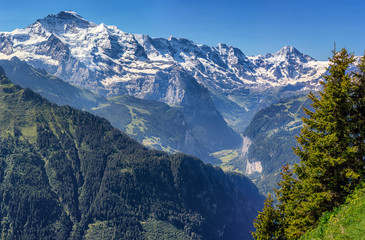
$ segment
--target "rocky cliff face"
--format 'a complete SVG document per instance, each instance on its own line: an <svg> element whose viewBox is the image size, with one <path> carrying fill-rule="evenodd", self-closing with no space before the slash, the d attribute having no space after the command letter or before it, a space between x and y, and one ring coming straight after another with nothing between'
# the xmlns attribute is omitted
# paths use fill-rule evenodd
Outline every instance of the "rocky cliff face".
<svg viewBox="0 0 365 240"><path fill-rule="evenodd" d="M5 46L0 49L2 59L15 56L38 68L44 68L49 72L73 84L107 96L113 96L126 94L145 99L162 101L172 106L180 106L194 130L196 138L202 139L210 138L208 147L213 151L228 147L238 147L240 143L240 136L229 128L221 115L216 109L209 92L203 85L199 83L180 65L168 59L161 61L155 59L151 62L146 52L153 58L154 54L152 50L148 51L139 43L144 37L122 32L113 26L99 25L88 22L74 12L62 12L56 15L51 15L37 21L25 29L17 30L11 33L2 33L3 45L11 46L9 52ZM211 128L222 129L218 138ZM202 125L205 121L209 118L211 126ZM157 45L162 41L153 40L153 44Z"/></svg>
<svg viewBox="0 0 365 240"><path fill-rule="evenodd" d="M287 96L319 87L318 82L328 62L321 62L301 53L293 47L286 46L276 53L263 56L247 56L239 49L223 44L213 47L197 44L189 40L171 37L168 39L154 38L144 35L125 33L114 26L100 25L87 21L73 11L63 11L56 15L50 15L37 21L26 28L0 33L0 58L9 58L16 56L36 67L44 68L49 72L71 83L108 96L127 94L141 98L154 99L170 104L194 110L199 101L209 108L216 108L231 127L241 133L258 110L273 103L283 96ZM207 98L204 88L208 89L212 102ZM195 99L195 102L186 103L186 99ZM217 115L215 122L222 122L221 118ZM191 80L200 83L191 85Z"/></svg>
<svg viewBox="0 0 365 240"><path fill-rule="evenodd" d="M242 156L241 161L236 163L236 167L239 168L249 176L257 185L264 194L277 187L276 183L281 179L282 166L288 164L292 165L299 162L299 158L294 153L292 147L297 145L295 136L299 136L302 125L302 117L306 117L303 108L311 109L311 102L306 95L301 96L297 96L280 100L279 102L261 110L257 113L250 124L243 133L244 139L244 147L242 151Z"/></svg>

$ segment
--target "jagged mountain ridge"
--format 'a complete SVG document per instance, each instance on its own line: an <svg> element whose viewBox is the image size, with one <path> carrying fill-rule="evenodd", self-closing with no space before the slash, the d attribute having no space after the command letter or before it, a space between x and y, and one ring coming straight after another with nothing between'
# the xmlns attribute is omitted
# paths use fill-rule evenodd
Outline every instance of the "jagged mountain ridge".
<svg viewBox="0 0 365 240"><path fill-rule="evenodd" d="M180 71L187 72L208 89L215 105L229 124L237 130L241 130L249 121L257 110L270 104L277 99L276 95L281 94L281 88L291 86L283 91L297 91L318 88L318 79L325 70L326 62L317 61L301 53L292 47L287 46L276 53L263 56L247 57L237 48L223 44L213 47L198 44L186 39L170 37L169 39L157 38L152 38L146 35L125 33L116 27L103 24L98 25L87 21L74 12L70 11L63 11L56 15L50 15L37 21L24 29L18 29L8 33L0 33L0 58L8 58L16 56L36 67L44 68L49 72L73 84L110 96L127 94L141 98L159 100L172 105L179 105L191 94L189 89L168 80L170 71Z"/></svg>

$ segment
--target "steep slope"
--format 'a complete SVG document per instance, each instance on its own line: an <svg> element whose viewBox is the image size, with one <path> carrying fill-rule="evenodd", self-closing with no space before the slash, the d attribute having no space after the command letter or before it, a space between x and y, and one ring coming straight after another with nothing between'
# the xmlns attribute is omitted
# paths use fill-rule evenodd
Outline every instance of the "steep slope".
<svg viewBox="0 0 365 240"><path fill-rule="evenodd" d="M219 160L212 158L208 153L208 149L195 138L192 130L185 119L184 115L180 110L171 107L166 104L159 102L140 99L126 95L108 98L108 104L102 104L96 107L87 110L96 115L104 117L110 121L113 126L118 128L125 132L130 136L139 141L146 146L170 152L171 153L181 151L196 156L209 163L219 163Z"/></svg>
<svg viewBox="0 0 365 240"><path fill-rule="evenodd" d="M261 206L262 199L254 185L245 177L234 174L226 174L221 170L204 164L199 160L182 154L172 155L157 151L148 150L110 125L106 120L67 106L60 107L47 101L30 90L14 85L5 77L0 67L0 197L1 236L7 239L147 239L160 234L168 238L172 233L184 239L249 239L249 232L252 220Z"/></svg>
<svg viewBox="0 0 365 240"><path fill-rule="evenodd" d="M240 132L248 125L250 120L258 110L271 104L278 99L279 89L290 86L286 91L290 94L317 88L319 80L328 62L317 61L288 46L274 54L263 56L247 57L237 48L223 44L213 47L205 45L199 45L189 40L171 37L168 39L154 38L144 35L126 33L113 26L108 26L104 24L97 25L84 19L76 13L71 11L63 11L55 15L51 14L23 29L18 29L8 33L0 33L0 58L9 58L16 56L36 67L45 69L49 72L71 83L108 96L127 94L140 98L157 99L169 104L180 105L182 99L202 90L197 85L192 93L189 88L183 88L185 78L178 81L169 81L170 73L173 69L185 72L209 90L214 104L232 128ZM188 105L192 110L195 105Z"/></svg>
<svg viewBox="0 0 365 240"><path fill-rule="evenodd" d="M304 235L301 239L304 240L309 240L320 239L325 240L329 239L334 240L340 240L344 239L355 240L364 238L365 220L365 190L364 185L348 197L346 204L332 212L325 213L321 218L318 226L314 230L310 231Z"/></svg>
<svg viewBox="0 0 365 240"><path fill-rule="evenodd" d="M306 116L303 110L303 107L311 109L311 102L305 95L280 100L279 102L261 110L256 114L252 121L243 134L243 148L240 156L230 162L230 166L247 174L258 186L261 192L266 193L277 187L276 183L281 179L280 174L283 165L287 163L291 165L300 160L293 152L292 147L297 145L295 136L299 135L302 124L301 118Z"/></svg>
<svg viewBox="0 0 365 240"><path fill-rule="evenodd" d="M38 93L50 101L62 105L69 105L76 108L83 109L88 109L99 106L101 104L107 104L108 101L103 97L83 88L78 88L65 82L57 77L48 73L44 70L31 67L30 65L16 57L9 60L0 60L0 65L4 70L7 76L12 82L21 86L24 88L29 88Z"/></svg>
<svg viewBox="0 0 365 240"><path fill-rule="evenodd" d="M48 73L43 70L34 68L15 57L10 60L0 60L0 64L11 81L23 87L27 87L40 94L47 99L60 105L69 105L76 108L86 110L109 120L113 126L120 129L128 134L135 139L147 146L157 149L172 152L180 151L197 156L207 162L218 162L208 155L207 148L197 141L190 126L188 125L182 112L175 108L170 107L166 104L160 102L144 100L128 96L119 96L108 99L84 89L75 87Z"/></svg>

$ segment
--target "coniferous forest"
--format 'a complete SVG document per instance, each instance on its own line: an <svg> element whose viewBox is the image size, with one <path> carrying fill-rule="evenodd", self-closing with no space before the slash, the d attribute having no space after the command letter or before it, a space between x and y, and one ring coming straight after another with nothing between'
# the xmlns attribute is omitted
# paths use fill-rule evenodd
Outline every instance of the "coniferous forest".
<svg viewBox="0 0 365 240"><path fill-rule="evenodd" d="M170 155L161 151L149 150L112 126L104 119L68 106L61 106L51 103L29 89L24 89L11 83L0 68L0 199L1 217L0 233L1 239L247 239L252 228L252 222L263 200L254 184L247 178L239 174L225 173L219 168L208 165L193 157L182 154Z"/></svg>

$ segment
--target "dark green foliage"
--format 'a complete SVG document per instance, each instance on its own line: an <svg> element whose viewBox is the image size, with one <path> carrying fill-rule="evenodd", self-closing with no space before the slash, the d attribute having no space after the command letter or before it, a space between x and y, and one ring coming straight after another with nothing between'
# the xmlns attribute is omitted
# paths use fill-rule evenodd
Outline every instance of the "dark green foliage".
<svg viewBox="0 0 365 240"><path fill-rule="evenodd" d="M365 149L365 143L364 139L365 133L365 54L360 60L360 62L357 67L359 72L354 73L353 80L352 90L353 94L351 95L351 99L354 106L353 111L351 114L351 120L352 124L351 129L353 135L354 141L354 145L358 147L355 154L358 162L364 161ZM365 175L362 171L363 177Z"/></svg>
<svg viewBox="0 0 365 240"><path fill-rule="evenodd" d="M272 196L269 194L265 201L264 207L262 212L261 212L255 220L254 225L256 229L256 231L252 233L253 237L258 240L265 240L284 239L282 231L281 222L280 212L276 209L274 209Z"/></svg>
<svg viewBox="0 0 365 240"><path fill-rule="evenodd" d="M10 83L0 71L0 235L4 239L146 239L152 231L145 223L149 221L169 229L166 234L175 231L192 239L248 239L252 221L262 201L256 187L244 176L233 174L226 174L221 170L205 164L197 159L183 154L169 155L163 152L149 150L110 125L106 120L67 106L60 107L47 101L30 90L21 88Z"/></svg>

